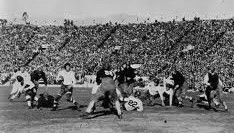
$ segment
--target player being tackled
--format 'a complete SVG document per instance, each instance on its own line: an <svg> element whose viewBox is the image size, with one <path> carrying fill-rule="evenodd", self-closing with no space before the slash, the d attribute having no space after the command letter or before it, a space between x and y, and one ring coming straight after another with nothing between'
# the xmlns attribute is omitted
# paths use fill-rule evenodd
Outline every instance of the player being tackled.
<svg viewBox="0 0 249 136"><path fill-rule="evenodd" d="M123 118L122 117L121 112L120 103L118 99L117 88L115 84L114 78L114 74L111 70L111 66L109 64L105 63L102 68L102 69L97 72L96 83L93 88L92 90L92 94L89 105L88 106L85 113L82 115L80 115L84 118L88 118L88 119L93 117L95 103L103 100L106 102L110 101L108 102L110 103L103 104L109 106L112 111L115 104L116 112L116 113L119 119Z"/></svg>

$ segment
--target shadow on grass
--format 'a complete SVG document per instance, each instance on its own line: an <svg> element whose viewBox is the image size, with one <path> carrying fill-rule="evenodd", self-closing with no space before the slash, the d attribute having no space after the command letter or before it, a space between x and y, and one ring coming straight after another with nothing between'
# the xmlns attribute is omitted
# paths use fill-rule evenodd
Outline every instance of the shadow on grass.
<svg viewBox="0 0 249 136"><path fill-rule="evenodd" d="M113 111L107 110L103 110L101 111L95 112L89 116L83 115L79 116L82 117L84 119L92 119L103 116L110 115L116 115Z"/></svg>
<svg viewBox="0 0 249 136"><path fill-rule="evenodd" d="M69 106L65 108L58 109L55 111L60 111L68 109L77 110L78 110L80 111L82 107L83 108L87 107L87 105L80 105L80 108L79 109L76 108L78 107L74 106Z"/></svg>
<svg viewBox="0 0 249 136"><path fill-rule="evenodd" d="M197 107L210 111L213 110L211 111L220 112L226 112L228 111L220 110L219 110L213 107L209 108L209 106L207 105L200 104L196 104Z"/></svg>

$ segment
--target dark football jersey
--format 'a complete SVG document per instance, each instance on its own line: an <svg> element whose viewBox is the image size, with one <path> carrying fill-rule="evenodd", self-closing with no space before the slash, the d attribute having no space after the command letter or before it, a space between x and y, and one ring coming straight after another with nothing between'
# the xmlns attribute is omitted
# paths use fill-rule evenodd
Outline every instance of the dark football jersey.
<svg viewBox="0 0 249 136"><path fill-rule="evenodd" d="M135 69L131 68L126 68L125 67L124 72L125 77L128 77L132 79L135 78L136 74L135 76Z"/></svg>
<svg viewBox="0 0 249 136"><path fill-rule="evenodd" d="M135 82L135 79L134 79L136 75L135 73L135 69L134 69L130 67L129 68L125 68L121 73L120 77L122 77L120 81L120 83L121 83L125 82L121 80L125 80L128 84ZM131 79L128 79L129 78Z"/></svg>
<svg viewBox="0 0 249 136"><path fill-rule="evenodd" d="M44 107L45 107L49 108L53 106L54 98L53 96L49 95L48 95L46 99L45 96L42 94L40 94L40 96L38 100L37 108Z"/></svg>
<svg viewBox="0 0 249 136"><path fill-rule="evenodd" d="M174 87L177 85L181 86L181 84L182 86L185 81L185 79L183 75L178 71L177 70L175 74L172 74L172 79L174 82Z"/></svg>
<svg viewBox="0 0 249 136"><path fill-rule="evenodd" d="M216 89L218 85L219 81L219 79L218 74L211 75L213 74L208 73L208 78L209 76L208 84L209 82L213 89Z"/></svg>
<svg viewBox="0 0 249 136"><path fill-rule="evenodd" d="M42 71L36 70L32 72L31 75L31 79L32 83L34 81L39 81L40 79L44 79L43 80L46 86L47 84L47 79L45 73Z"/></svg>
<svg viewBox="0 0 249 136"><path fill-rule="evenodd" d="M118 71L120 72L116 72L116 79L119 83L123 83L125 78L123 72L124 71Z"/></svg>
<svg viewBox="0 0 249 136"><path fill-rule="evenodd" d="M100 84L101 82L101 78L105 78L108 77L113 78L114 77L114 73L111 71L107 69L101 69L101 70L97 72L97 75L96 80L97 84Z"/></svg>

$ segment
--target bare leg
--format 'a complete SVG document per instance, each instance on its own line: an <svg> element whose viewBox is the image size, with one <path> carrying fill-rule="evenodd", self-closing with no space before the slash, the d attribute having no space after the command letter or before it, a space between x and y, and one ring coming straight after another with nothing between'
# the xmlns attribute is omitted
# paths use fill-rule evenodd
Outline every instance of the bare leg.
<svg viewBox="0 0 249 136"><path fill-rule="evenodd" d="M167 92L169 92L169 106L172 106L173 97L173 93L174 93L173 89L171 89Z"/></svg>
<svg viewBox="0 0 249 136"><path fill-rule="evenodd" d="M94 108L95 101L93 100L91 100L86 110L87 113L91 113L93 108Z"/></svg>
<svg viewBox="0 0 249 136"><path fill-rule="evenodd" d="M159 92L159 94L161 101L162 106L166 106L165 105L164 101L165 99L162 92Z"/></svg>
<svg viewBox="0 0 249 136"><path fill-rule="evenodd" d="M119 101L117 100L115 101L115 105L117 112L119 120L120 119L122 118L122 114Z"/></svg>

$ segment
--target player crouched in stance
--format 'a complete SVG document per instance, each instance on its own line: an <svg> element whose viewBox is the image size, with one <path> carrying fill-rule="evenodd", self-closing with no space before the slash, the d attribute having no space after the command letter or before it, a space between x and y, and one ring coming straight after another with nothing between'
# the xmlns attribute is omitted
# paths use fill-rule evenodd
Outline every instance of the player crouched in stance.
<svg viewBox="0 0 249 136"><path fill-rule="evenodd" d="M209 107L207 108L210 109L212 108L211 105L212 100L215 104L216 103L214 97L214 95L216 95L216 99L222 104L225 110L225 111L229 111L228 110L226 103L224 102L223 95L223 87L222 83L219 78L218 74L215 72L215 68L213 67L211 67L207 70L209 70L207 74L205 75L204 79L204 83L206 86L206 91L205 91L207 98ZM214 110L216 111L215 107Z"/></svg>
<svg viewBox="0 0 249 136"><path fill-rule="evenodd" d="M55 97L54 104L52 110L52 111L56 111L56 110L58 107L58 103L61 98L65 93L66 95L66 97L68 102L72 102L76 107L77 110L79 110L79 104L73 99L72 95L73 91L73 87L76 83L75 74L72 70L71 72L71 67L70 63L66 63L64 66L64 70L59 71L58 75L56 79L58 82L62 82L61 86L61 90Z"/></svg>
<svg viewBox="0 0 249 136"><path fill-rule="evenodd" d="M188 100L193 103L192 104L191 107L193 107L194 103L194 98L190 97L192 96L187 96L186 93L188 89L188 85L186 81L185 80L184 76L178 71L177 70L175 67L172 73L171 74L173 82L174 80L174 85L170 87L172 87L174 91L174 95L176 98L178 102L178 107L182 107L184 106L183 103L183 99Z"/></svg>
<svg viewBox="0 0 249 136"><path fill-rule="evenodd" d="M106 64L104 64L103 68L97 72L96 83L98 84L93 87L92 94L89 105L88 106L85 113L82 115L81 116L81 117L86 118L91 118L93 115L93 110L95 103L100 101L103 100L106 102L109 101L111 102L105 104L105 105L109 104L109 106L111 109L112 111L113 102L115 105L115 107L117 111L118 118L121 119L122 117L121 112L120 103L118 99L118 94L117 94L115 82L113 78L114 77L114 73L111 70L111 69L110 65Z"/></svg>
<svg viewBox="0 0 249 136"><path fill-rule="evenodd" d="M34 92L34 89L35 85L29 80L23 80L25 79L21 76L17 76L17 80L20 84L22 89L21 88L22 92L26 93L25 94L25 96L27 103L27 104L30 110L31 109L32 109L34 105L33 105L35 94L36 96L36 92Z"/></svg>
<svg viewBox="0 0 249 136"><path fill-rule="evenodd" d="M143 111L143 102L138 98L141 96L141 92L137 91L134 92L136 93L134 93L130 96L128 98L124 98L125 105L124 103L125 110L130 111L135 111L133 110L137 111L141 111L139 112Z"/></svg>

